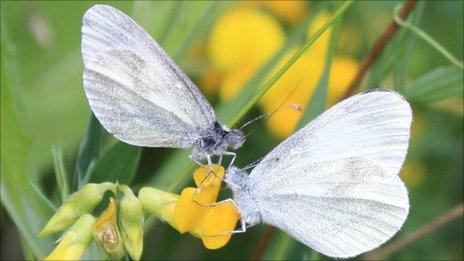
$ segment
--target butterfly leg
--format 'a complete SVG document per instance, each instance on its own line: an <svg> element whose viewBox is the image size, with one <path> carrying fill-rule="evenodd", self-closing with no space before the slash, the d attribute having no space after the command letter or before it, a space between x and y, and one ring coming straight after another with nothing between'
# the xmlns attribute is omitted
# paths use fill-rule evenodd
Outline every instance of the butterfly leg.
<svg viewBox="0 0 464 261"><path fill-rule="evenodd" d="M236 153L234 152L226 151L222 154L225 155L232 156L232 158L228 166L229 169L232 165L233 167L233 164L236 158Z"/></svg>
<svg viewBox="0 0 464 261"><path fill-rule="evenodd" d="M202 165L200 161L199 163L199 161L195 159L193 154L192 154L188 156L190 160L194 161L194 162L200 166L204 165L203 164Z"/></svg>

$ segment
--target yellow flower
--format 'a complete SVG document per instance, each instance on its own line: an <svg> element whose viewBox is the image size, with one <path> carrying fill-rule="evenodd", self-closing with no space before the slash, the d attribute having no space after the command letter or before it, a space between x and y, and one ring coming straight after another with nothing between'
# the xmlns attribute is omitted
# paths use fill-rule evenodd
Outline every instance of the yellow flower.
<svg viewBox="0 0 464 261"><path fill-rule="evenodd" d="M408 161L404 166L401 171L400 173L401 177L409 188L414 188L418 187L423 180L427 171L425 165L421 162Z"/></svg>
<svg viewBox="0 0 464 261"><path fill-rule="evenodd" d="M240 220L240 215L232 204L228 202L215 205L224 174L224 170L223 166L213 165L211 166L203 166L195 171L193 175L195 182L199 189L191 187L185 188L182 192L180 196L152 188L145 187L140 190L139 197L144 211L154 215L165 221L181 233L189 232L196 237L201 239L206 248L211 249L217 249L227 244L231 237L230 231L234 230L238 220Z"/></svg>
<svg viewBox="0 0 464 261"><path fill-rule="evenodd" d="M214 66L221 72L226 73L240 68L244 63L254 68L258 68L268 61L281 47L285 39L284 31L276 19L264 12L255 9L238 7L230 10L221 17L213 27L208 43L208 50L209 56Z"/></svg>
<svg viewBox="0 0 464 261"><path fill-rule="evenodd" d="M49 256L46 257L45 260L79 260L83 253L90 243L92 239L92 235L91 230L92 226L95 221L94 217L89 214L85 214L80 216L73 226L59 239L59 243Z"/></svg>
<svg viewBox="0 0 464 261"><path fill-rule="evenodd" d="M92 233L94 237L97 241L102 247L109 256L113 259L120 259L125 256L125 252L122 241L118 226L117 217L117 205L115 199L111 196L109 204L107 208L100 216L93 225L92 229Z"/></svg>
<svg viewBox="0 0 464 261"><path fill-rule="evenodd" d="M199 226L203 217L212 204L216 201L221 185L221 179L223 178L225 171L222 166L214 165L211 166L205 165L195 171L193 175L195 183L199 188L188 187L183 190L176 204L174 212L174 219L178 230L182 233L189 231Z"/></svg>
<svg viewBox="0 0 464 261"><path fill-rule="evenodd" d="M262 5L270 10L281 20L290 24L296 24L299 22L301 22L307 12L307 2L303 1L259 1Z"/></svg>
<svg viewBox="0 0 464 261"><path fill-rule="evenodd" d="M352 58L348 56L337 56L333 58L329 76L328 88L327 97L327 105L331 106L340 100L345 92L348 86L353 79L357 72L359 66L357 61Z"/></svg>
<svg viewBox="0 0 464 261"><path fill-rule="evenodd" d="M154 215L162 221L166 222L177 230L179 230L174 222L174 209L179 197L178 195L149 187L143 187L139 192L138 197L142 205L143 211L150 214Z"/></svg>

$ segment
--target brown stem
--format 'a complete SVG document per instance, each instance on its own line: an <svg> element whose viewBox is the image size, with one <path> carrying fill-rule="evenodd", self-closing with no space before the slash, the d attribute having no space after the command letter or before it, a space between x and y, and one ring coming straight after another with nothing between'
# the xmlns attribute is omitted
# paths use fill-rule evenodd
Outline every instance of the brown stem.
<svg viewBox="0 0 464 261"><path fill-rule="evenodd" d="M272 237L277 231L277 229L273 227L269 226L268 226L263 233L256 247L255 248L250 260L261 260L262 257Z"/></svg>
<svg viewBox="0 0 464 261"><path fill-rule="evenodd" d="M464 204L462 203L455 207L451 210L441 215L435 219L423 225L418 229L409 233L403 238L392 242L386 245L380 249L376 251L372 252L364 257L365 260L375 260L384 259L393 254L421 239L425 236L433 232L443 226L462 216L464 212Z"/></svg>
<svg viewBox="0 0 464 261"><path fill-rule="evenodd" d="M393 19L372 47L361 63L356 75L355 76L344 94L342 100L352 95L363 79L365 75L371 66L378 57L382 52L387 44L393 37L398 30L399 26ZM418 1L416 0L408 0L406 4L401 8L398 14L401 19L404 20L406 19L411 11L416 5Z"/></svg>

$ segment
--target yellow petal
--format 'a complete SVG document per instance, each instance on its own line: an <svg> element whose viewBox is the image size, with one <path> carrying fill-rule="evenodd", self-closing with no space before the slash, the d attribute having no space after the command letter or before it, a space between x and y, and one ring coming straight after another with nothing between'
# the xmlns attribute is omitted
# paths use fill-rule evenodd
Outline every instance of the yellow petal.
<svg viewBox="0 0 464 261"><path fill-rule="evenodd" d="M256 68L260 67L280 49L285 39L285 34L283 29L275 18L268 14L252 8L234 8L222 15L213 28L208 43L208 53L214 66L222 72L228 72L246 65Z"/></svg>
<svg viewBox="0 0 464 261"><path fill-rule="evenodd" d="M198 227L205 213L207 212L208 208L201 205L198 202L206 203L205 206L212 204L215 200L210 193L196 193L195 195L196 188L188 187L183 190L176 204L174 211L174 222L179 232L184 233L188 231L193 230Z"/></svg>
<svg viewBox="0 0 464 261"><path fill-rule="evenodd" d="M225 169L221 166L219 165L214 164L210 165L204 165L194 171L193 176L195 183L197 186L202 188L209 187L215 187L220 186L225 173Z"/></svg>
<svg viewBox="0 0 464 261"><path fill-rule="evenodd" d="M236 226L238 220L240 220L240 215L232 204L227 202L228 203L220 204L210 208L203 218L201 226L202 240L206 248L211 249L217 249L225 245L230 240L231 236L230 231L233 231Z"/></svg>

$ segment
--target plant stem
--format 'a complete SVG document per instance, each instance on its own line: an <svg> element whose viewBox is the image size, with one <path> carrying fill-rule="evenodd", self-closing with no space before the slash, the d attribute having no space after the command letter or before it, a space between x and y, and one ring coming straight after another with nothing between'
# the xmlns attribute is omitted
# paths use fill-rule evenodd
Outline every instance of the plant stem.
<svg viewBox="0 0 464 261"><path fill-rule="evenodd" d="M394 19L396 23L412 31L413 32L434 48L439 52L453 64L462 70L464 69L463 63L460 61L449 52L440 44L435 40L419 28L405 21L398 15L398 11L400 7L399 5L395 8L394 15Z"/></svg>
<svg viewBox="0 0 464 261"><path fill-rule="evenodd" d="M357 73L344 94L342 100L352 95L357 87L359 86L363 79L365 75L372 65L382 52L389 41L391 40L398 30L399 24L394 21L393 19L372 47L369 52L363 60L359 68ZM409 14L416 5L418 1L416 0L409 0L406 4L402 6L401 10L399 10L398 15L403 20L407 18Z"/></svg>
<svg viewBox="0 0 464 261"><path fill-rule="evenodd" d="M368 260L374 260L385 259L395 253L405 248L429 234L433 232L456 219L462 216L464 212L464 204L460 202L460 204L443 214L431 221L423 225L416 230L411 232L401 239L392 242L386 245L380 249L369 254L364 256L363 259Z"/></svg>

